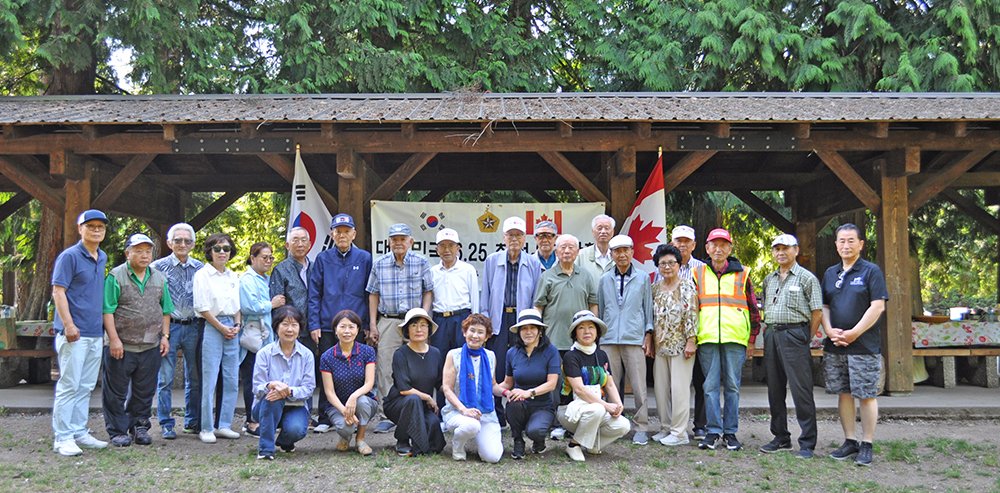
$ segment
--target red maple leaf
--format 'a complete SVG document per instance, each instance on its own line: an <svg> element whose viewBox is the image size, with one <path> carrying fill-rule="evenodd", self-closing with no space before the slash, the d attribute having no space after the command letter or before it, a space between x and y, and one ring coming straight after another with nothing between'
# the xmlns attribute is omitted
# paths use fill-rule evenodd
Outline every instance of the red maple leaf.
<svg viewBox="0 0 1000 493"><path fill-rule="evenodd" d="M656 244L660 233L664 228L655 226L652 222L644 223L640 213L630 225L627 235L633 240L634 246L634 259L641 263L652 260L653 249L645 245Z"/></svg>

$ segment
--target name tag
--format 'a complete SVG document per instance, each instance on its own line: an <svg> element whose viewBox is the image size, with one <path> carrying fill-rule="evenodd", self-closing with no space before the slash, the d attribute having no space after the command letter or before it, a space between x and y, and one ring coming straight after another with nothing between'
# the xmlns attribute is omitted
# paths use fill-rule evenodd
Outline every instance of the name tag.
<svg viewBox="0 0 1000 493"><path fill-rule="evenodd" d="M801 287L796 285L793 285L789 287L789 291L792 292L799 292L801 291Z"/></svg>

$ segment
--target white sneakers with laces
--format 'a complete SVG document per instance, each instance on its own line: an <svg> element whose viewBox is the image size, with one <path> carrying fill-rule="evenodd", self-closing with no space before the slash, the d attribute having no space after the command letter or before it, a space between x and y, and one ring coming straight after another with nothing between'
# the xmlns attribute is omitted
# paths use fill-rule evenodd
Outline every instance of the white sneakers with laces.
<svg viewBox="0 0 1000 493"><path fill-rule="evenodd" d="M66 439L68 440L54 441L53 446L53 451L63 456L77 456L83 453L82 449L76 444L75 440L71 439Z"/></svg>

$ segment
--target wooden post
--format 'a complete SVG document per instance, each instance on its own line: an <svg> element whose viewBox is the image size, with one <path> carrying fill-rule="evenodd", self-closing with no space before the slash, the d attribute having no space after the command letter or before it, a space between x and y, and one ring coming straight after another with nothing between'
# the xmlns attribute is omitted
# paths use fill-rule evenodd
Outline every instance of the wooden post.
<svg viewBox="0 0 1000 493"><path fill-rule="evenodd" d="M878 250L882 259L889 299L886 304L885 321L885 330L883 334L883 349L887 366L885 370L886 391L891 394L907 394L913 391L912 341L909 246L908 221L909 217L907 176L889 176L888 166L881 166L881 200L878 218Z"/></svg>
<svg viewBox="0 0 1000 493"><path fill-rule="evenodd" d="M632 145L621 149L616 153L611 165L608 176L608 188L610 203L606 205L606 210L620 226L624 222L634 204L636 197L636 149Z"/></svg>
<svg viewBox="0 0 1000 493"><path fill-rule="evenodd" d="M799 246L799 254L797 258L797 262L806 269L820 277L822 273L817 271L817 261L816 257L817 243L817 226L815 221L797 221L795 224L795 231Z"/></svg>
<svg viewBox="0 0 1000 493"><path fill-rule="evenodd" d="M369 219L365 214L370 208L366 207L368 197L367 176L368 172L364 160L351 149L344 149L337 153L337 169L339 178L338 189L338 194L340 206L340 211L334 211L334 214L341 212L349 214L354 218L356 231L355 244L362 248L370 249L370 235L368 227Z"/></svg>
<svg viewBox="0 0 1000 493"><path fill-rule="evenodd" d="M84 164L78 157L73 159L60 160L65 169L65 181L64 185L65 203L63 210L63 249L67 248L76 243L79 239L77 220L80 214L91 207L92 195L92 187L93 165Z"/></svg>

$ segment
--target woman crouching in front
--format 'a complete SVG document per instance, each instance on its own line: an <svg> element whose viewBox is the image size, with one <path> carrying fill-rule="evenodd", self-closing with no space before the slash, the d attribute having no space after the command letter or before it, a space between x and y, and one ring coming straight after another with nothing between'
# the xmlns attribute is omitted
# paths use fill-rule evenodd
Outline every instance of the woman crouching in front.
<svg viewBox="0 0 1000 493"><path fill-rule="evenodd" d="M320 359L320 369L324 393L330 405L326 412L332 428L340 437L336 450L341 451L349 451L351 439L355 439L357 451L365 457L373 453L372 449L365 441L367 426L377 407L373 390L375 382L376 352L372 347L356 341L362 323L358 315L350 309L338 312L334 317L332 323L339 342L323 353Z"/></svg>

